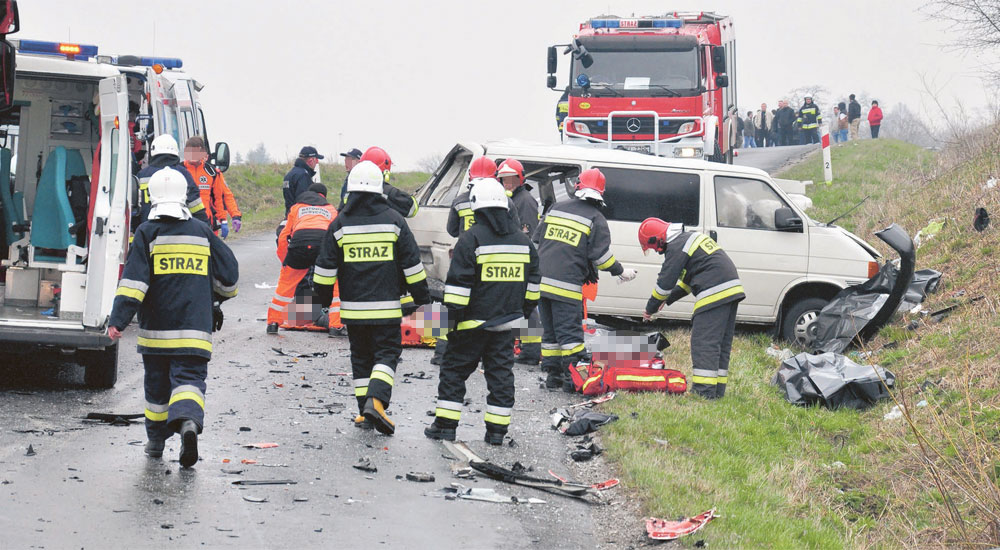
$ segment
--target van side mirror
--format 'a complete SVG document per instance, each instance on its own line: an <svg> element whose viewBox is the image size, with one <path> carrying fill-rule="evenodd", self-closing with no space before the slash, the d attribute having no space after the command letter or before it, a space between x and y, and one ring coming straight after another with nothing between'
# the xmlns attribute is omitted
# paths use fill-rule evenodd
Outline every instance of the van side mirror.
<svg viewBox="0 0 1000 550"><path fill-rule="evenodd" d="M558 58L557 48L555 46L551 46L547 48L547 73L551 75L557 72Z"/></svg>
<svg viewBox="0 0 1000 550"><path fill-rule="evenodd" d="M729 80L727 75L723 74L716 77L715 82L717 88L726 88L729 84Z"/></svg>
<svg viewBox="0 0 1000 550"><path fill-rule="evenodd" d="M228 144L224 142L218 142L216 145L215 152L213 156L215 167L221 172L225 172L230 167L230 150Z"/></svg>
<svg viewBox="0 0 1000 550"><path fill-rule="evenodd" d="M134 173L131 177L130 204L133 209L137 207L139 203L140 196L139 181L137 176Z"/></svg>
<svg viewBox="0 0 1000 550"><path fill-rule="evenodd" d="M553 89L556 87L557 83L557 79L555 75L551 74L547 76L546 84L549 89Z"/></svg>
<svg viewBox="0 0 1000 550"><path fill-rule="evenodd" d="M783 207L775 210L774 216L775 228L780 231L793 232L802 232L803 228L803 220L795 214L793 210L787 207Z"/></svg>
<svg viewBox="0 0 1000 550"><path fill-rule="evenodd" d="M714 73L726 73L726 51L724 46L712 46L711 52L712 68Z"/></svg>

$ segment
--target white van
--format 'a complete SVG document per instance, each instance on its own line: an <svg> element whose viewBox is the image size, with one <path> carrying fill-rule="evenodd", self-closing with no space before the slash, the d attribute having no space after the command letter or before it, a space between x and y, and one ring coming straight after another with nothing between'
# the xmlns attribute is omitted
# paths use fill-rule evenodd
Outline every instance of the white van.
<svg viewBox="0 0 1000 550"><path fill-rule="evenodd" d="M44 347L74 353L85 369L85 382L92 387L112 387L117 379L118 346L106 336L106 328L129 238L129 215L137 190L132 171L146 147L134 156L130 122L138 143L147 143L154 135L172 134L182 146L186 138L197 135L207 138L204 117L196 95L201 86L178 69L182 63L178 59L99 56L96 46L26 40L5 42L3 67L13 67L13 56L16 49L16 73L3 75L5 108L0 109L0 244L0 350L15 351ZM221 171L228 167L228 146L220 142L214 156Z"/></svg>
<svg viewBox="0 0 1000 550"><path fill-rule="evenodd" d="M449 205L467 183L467 168L472 159L484 154L495 160L514 158L524 164L526 177L542 207L567 197L580 171L598 167L607 178L605 213L612 233L612 251L623 265L638 270L638 279L625 285L603 272L596 301L588 306L590 316L640 317L656 281L663 257L656 255L644 256L637 242L638 223L652 215L713 237L735 262L748 297L738 306L739 323L776 324L782 337L805 344L810 341L809 328L821 308L842 288L863 282L878 271L880 255L873 247L844 229L812 221L767 173L757 169L696 160L668 159L622 151L603 150L563 145L545 145L511 141L456 144L429 180L416 194L421 208L409 224L419 244L432 287L439 289L447 274L450 251L456 241L445 230ZM690 296L660 311L657 318L685 320L691 317L694 301Z"/></svg>

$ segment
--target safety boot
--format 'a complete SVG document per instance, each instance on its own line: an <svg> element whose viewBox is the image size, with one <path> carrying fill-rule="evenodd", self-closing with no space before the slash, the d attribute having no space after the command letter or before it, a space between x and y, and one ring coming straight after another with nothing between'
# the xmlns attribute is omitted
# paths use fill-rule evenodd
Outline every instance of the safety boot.
<svg viewBox="0 0 1000 550"><path fill-rule="evenodd" d="M337 337L346 337L348 334L346 326L342 326L338 327L328 327L328 336L332 338Z"/></svg>
<svg viewBox="0 0 1000 550"><path fill-rule="evenodd" d="M269 323L266 329L266 333L270 335L276 335L278 332L279 328L279 324L277 323Z"/></svg>
<svg viewBox="0 0 1000 550"><path fill-rule="evenodd" d="M567 374L563 376L562 385L562 391L568 393L576 393L576 389L571 377Z"/></svg>
<svg viewBox="0 0 1000 550"><path fill-rule="evenodd" d="M165 445L165 441L161 440L148 440L146 445L144 451L146 455L152 458L161 458Z"/></svg>
<svg viewBox="0 0 1000 550"><path fill-rule="evenodd" d="M392 435L395 429L395 425L389 418L384 409L384 404L378 399L369 397L364 406L363 416L371 422L376 430L385 435Z"/></svg>
<svg viewBox="0 0 1000 550"><path fill-rule="evenodd" d="M374 426L371 421L370 421L362 415L355 416L354 423L354 427L364 430L370 430L374 429Z"/></svg>
<svg viewBox="0 0 1000 550"><path fill-rule="evenodd" d="M184 420L179 431L181 438L181 448L179 457L179 461L182 467L189 468L193 466L198 461L197 432L197 425L191 420Z"/></svg>
<svg viewBox="0 0 1000 550"><path fill-rule="evenodd" d="M487 430L484 437L485 442L493 446L500 446L503 444L504 438L506 434L502 432Z"/></svg>
<svg viewBox="0 0 1000 550"><path fill-rule="evenodd" d="M456 428L452 427L441 426L436 421L424 429L424 435L430 439L452 441L456 441Z"/></svg>
<svg viewBox="0 0 1000 550"><path fill-rule="evenodd" d="M545 385L546 389L550 391L556 391L561 388L563 381L561 375L557 372L549 371L546 376Z"/></svg>

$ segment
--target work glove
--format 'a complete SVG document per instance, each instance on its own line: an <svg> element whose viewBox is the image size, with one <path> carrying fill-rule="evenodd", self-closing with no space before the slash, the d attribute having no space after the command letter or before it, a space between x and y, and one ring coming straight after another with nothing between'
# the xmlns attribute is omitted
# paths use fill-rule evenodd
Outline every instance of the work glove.
<svg viewBox="0 0 1000 550"><path fill-rule="evenodd" d="M221 308L221 302L214 302L212 311L213 315L213 332L219 331L222 327L224 322L224 314Z"/></svg>
<svg viewBox="0 0 1000 550"><path fill-rule="evenodd" d="M220 230L221 236L224 240L228 237L229 233L229 227L228 222L224 220L225 221L222 221L220 225Z"/></svg>
<svg viewBox="0 0 1000 550"><path fill-rule="evenodd" d="M232 218L232 222L233 230L234 232L239 233L242 225L241 216L237 216Z"/></svg>
<svg viewBox="0 0 1000 550"><path fill-rule="evenodd" d="M415 302L408 302L401 307L403 316L407 317L418 311L419 307Z"/></svg>
<svg viewBox="0 0 1000 550"><path fill-rule="evenodd" d="M629 282L635 279L637 275L637 271L635 269L627 268L618 276L619 284Z"/></svg>

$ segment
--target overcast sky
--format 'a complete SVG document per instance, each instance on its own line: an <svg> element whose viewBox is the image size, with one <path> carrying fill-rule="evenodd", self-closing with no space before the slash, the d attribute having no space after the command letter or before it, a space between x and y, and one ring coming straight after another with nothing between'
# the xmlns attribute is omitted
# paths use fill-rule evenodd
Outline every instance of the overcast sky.
<svg viewBox="0 0 1000 550"><path fill-rule="evenodd" d="M278 158L291 158L303 144L311 144L327 155L349 147L383 146L401 169L414 167L426 156L447 151L457 141L513 137L537 141L557 141L553 112L558 93L545 88L545 47L568 41L583 20L606 12L624 16L662 13L665 7L681 10L711 9L734 18L738 48L738 95L743 113L765 101L771 104L787 91L804 84L821 84L839 95L862 90L888 108L900 102L917 108L928 104L919 77L926 74L948 101L979 109L988 103L976 59L941 47L955 38L916 10L923 1L893 0L714 2L507 0L503 2L371 0L172 0L165 2L125 0L20 0L21 32L13 37L72 41L98 45L101 53L182 57L185 70L206 85L202 93L210 136L243 153L260 141Z"/></svg>

